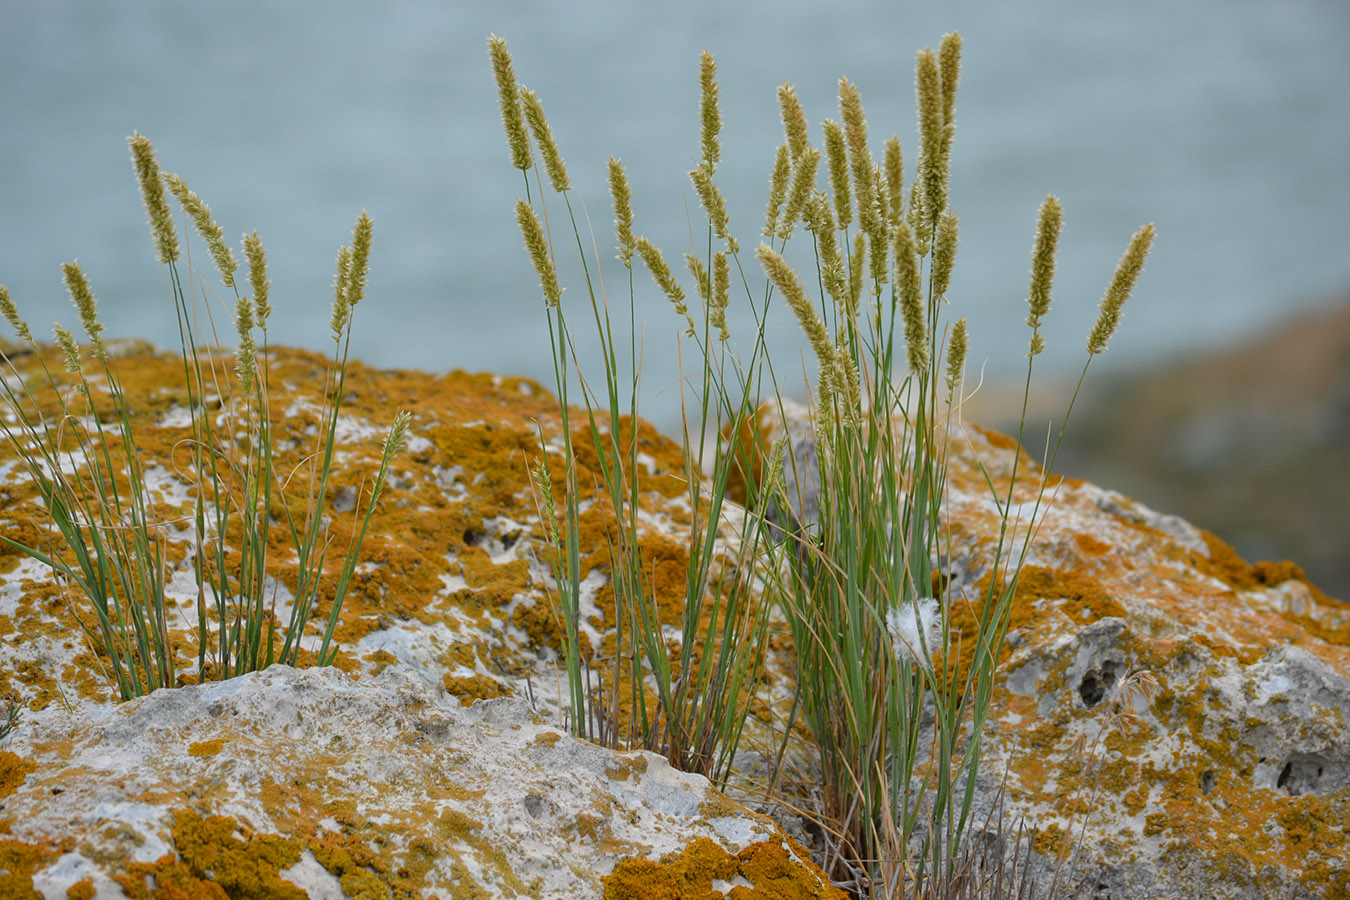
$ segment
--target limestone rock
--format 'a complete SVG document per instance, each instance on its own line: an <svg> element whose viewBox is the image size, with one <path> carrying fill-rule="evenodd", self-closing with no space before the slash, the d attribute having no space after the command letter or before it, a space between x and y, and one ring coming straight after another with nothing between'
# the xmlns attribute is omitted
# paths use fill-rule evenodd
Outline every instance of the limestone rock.
<svg viewBox="0 0 1350 900"><path fill-rule="evenodd" d="M22 873L42 896L65 897L68 889L83 882L102 896L150 896L151 888L174 883L194 896L213 896L217 884L232 896L307 897L406 896L599 897L602 879L619 859L678 855L696 838L729 858L744 850L788 857L805 877L812 872L771 821L728 802L703 777L679 773L653 753L620 754L562 735L520 700L489 700L467 708L406 670L393 669L359 682L333 668L299 670L275 666L228 681L165 690L116 706L94 706L45 718L41 728L22 729L0 761L0 769L25 770L0 801L9 853L30 852L26 874L0 855L0 881L21 892Z"/></svg>

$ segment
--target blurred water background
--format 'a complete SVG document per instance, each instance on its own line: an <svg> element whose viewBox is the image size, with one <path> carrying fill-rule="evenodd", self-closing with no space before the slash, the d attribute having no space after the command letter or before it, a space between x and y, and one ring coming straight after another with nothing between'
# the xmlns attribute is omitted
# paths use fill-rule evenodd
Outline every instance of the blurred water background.
<svg viewBox="0 0 1350 900"><path fill-rule="evenodd" d="M951 195L961 219L961 246L950 298L973 329L972 361L994 379L1018 375L1025 365L1025 291L1035 211L1048 191L1065 203L1065 228L1043 374L1076 373L1100 295L1130 234L1143 222L1157 222L1159 240L1103 368L1131 371L1258 334L1350 286L1350 52L1350 5L1341 0L1139 0L1126 4L1007 0L938 4L788 0L771 3L682 2L363 3L352 0L96 3L46 0L0 7L0 278L33 325L75 320L60 283L59 262L77 257L91 280L110 333L178 345L170 297L153 256L124 140L135 129L153 138L163 167L184 175L233 238L256 228L267 246L273 289L272 341L325 348L334 255L363 207L376 221L371 288L357 314L353 353L376 365L528 374L552 384L539 291L512 217L521 177L509 164L486 54L489 33L508 38L520 80L539 91L606 260L613 255L604 161L621 156L633 184L637 226L677 261L691 243L689 219L699 211L685 174L697 158L697 63L704 47L717 55L725 126L720 180L744 248L757 244L769 165L780 136L774 89L791 81L804 100L818 142L820 119L836 116L836 80L844 74L860 85L875 144L898 132L912 170L916 147L912 80L914 52L955 28L966 38ZM645 411L667 429L678 421L676 323L665 301L641 272ZM780 305L771 335L779 358L800 352L794 323ZM732 314L732 332L748 336L751 322L743 307ZM565 302L583 303L583 286L573 277Z"/></svg>

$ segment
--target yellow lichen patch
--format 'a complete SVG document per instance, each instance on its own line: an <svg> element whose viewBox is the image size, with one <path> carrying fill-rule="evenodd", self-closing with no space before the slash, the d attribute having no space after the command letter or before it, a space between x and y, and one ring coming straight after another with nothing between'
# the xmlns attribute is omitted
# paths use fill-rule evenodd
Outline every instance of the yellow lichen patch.
<svg viewBox="0 0 1350 900"><path fill-rule="evenodd" d="M442 680L447 693L457 697L463 706L471 706L475 700L496 698L509 695L509 688L490 676L478 675L460 677L445 675Z"/></svg>
<svg viewBox="0 0 1350 900"><path fill-rule="evenodd" d="M544 731L537 734L533 740L534 745L545 747L553 747L561 739L562 735L556 732L548 731Z"/></svg>
<svg viewBox="0 0 1350 900"><path fill-rule="evenodd" d="M24 781L28 773L35 771L37 767L35 763L8 751L0 751L0 799L13 794Z"/></svg>
<svg viewBox="0 0 1350 900"><path fill-rule="evenodd" d="M602 879L606 900L702 900L722 896L738 900L841 900L847 895L830 884L821 871L809 862L805 850L785 839L756 843L733 855L707 838L696 838L678 853L668 854L658 862L644 859L625 860L617 864L612 873ZM732 884L726 894L714 889L714 880ZM743 880L750 885L734 883Z"/></svg>
<svg viewBox="0 0 1350 900"><path fill-rule="evenodd" d="M92 876L88 877L73 884L67 889L66 894L67 900L95 900L96 892Z"/></svg>
<svg viewBox="0 0 1350 900"><path fill-rule="evenodd" d="M257 834L228 816L204 817L192 810L176 813L172 834L176 855L167 855L152 864L132 863L124 874L116 879L132 900L176 900L181 897L226 898L230 900L305 900L306 893L280 877L280 871L293 865L300 860L300 846L294 841L273 835Z"/></svg>
<svg viewBox="0 0 1350 900"><path fill-rule="evenodd" d="M188 749L189 755L194 757L211 756L217 755L223 748L226 740L222 738L220 739L214 739L202 742L191 742Z"/></svg>

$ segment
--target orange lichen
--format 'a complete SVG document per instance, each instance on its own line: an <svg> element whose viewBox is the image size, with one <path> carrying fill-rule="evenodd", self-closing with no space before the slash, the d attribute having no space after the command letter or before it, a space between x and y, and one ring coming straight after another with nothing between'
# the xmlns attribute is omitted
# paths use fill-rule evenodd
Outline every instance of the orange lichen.
<svg viewBox="0 0 1350 900"><path fill-rule="evenodd" d="M714 896L713 880L728 882L743 879L750 885L734 884L724 896L735 900L844 900L844 892L832 886L822 871L809 862L807 852L787 838L756 843L733 855L707 838L695 838L680 852L666 855L659 862L645 859L630 859L618 863L611 874L602 879L606 900L702 900Z"/></svg>
<svg viewBox="0 0 1350 900"><path fill-rule="evenodd" d="M175 815L172 836L177 855L167 855L151 864L133 862L117 880L132 900L175 900L198 897L238 900L305 900L306 893L280 877L280 871L299 862L301 851L298 842L273 835L258 834L227 816L204 817L193 811L181 811Z"/></svg>
<svg viewBox="0 0 1350 900"><path fill-rule="evenodd" d="M66 894L67 900L94 900L96 893L92 876L88 877L73 884L67 889Z"/></svg>
<svg viewBox="0 0 1350 900"><path fill-rule="evenodd" d="M58 845L47 841L32 844L9 838L0 838L0 897L17 900L42 900L43 895L34 890L32 877L35 872L69 849L73 842L67 841Z"/></svg>
<svg viewBox="0 0 1350 900"><path fill-rule="evenodd" d="M0 751L0 799L10 795L22 785L28 773L35 771L37 767L36 763L7 751Z"/></svg>
<svg viewBox="0 0 1350 900"><path fill-rule="evenodd" d="M222 738L220 739L214 739L202 742L190 742L188 751L190 756L198 757L207 756L214 756L221 752L226 741Z"/></svg>
<svg viewBox="0 0 1350 900"><path fill-rule="evenodd" d="M508 695L509 689L496 679L482 675L464 676L460 677L445 675L442 681L447 693L457 697L463 707L471 706L475 700L496 698Z"/></svg>

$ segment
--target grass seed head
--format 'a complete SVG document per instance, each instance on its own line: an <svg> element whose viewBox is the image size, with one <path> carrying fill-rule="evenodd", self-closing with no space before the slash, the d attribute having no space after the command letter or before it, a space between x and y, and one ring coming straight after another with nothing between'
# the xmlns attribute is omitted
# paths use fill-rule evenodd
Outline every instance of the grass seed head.
<svg viewBox="0 0 1350 900"><path fill-rule="evenodd" d="M12 300L6 286L0 284L0 312L19 337L31 345L36 344L28 325L19 315L17 307Z"/></svg>
<svg viewBox="0 0 1350 900"><path fill-rule="evenodd" d="M560 193L570 190L570 183L563 160L558 149L540 101L535 92L522 86L520 90L521 101L526 119L538 145L544 162L544 166L554 190Z"/></svg>
<svg viewBox="0 0 1350 900"><path fill-rule="evenodd" d="M330 331L335 342L339 343L350 319L350 307L347 297L347 289L352 263L352 249L350 245L344 245L339 249L336 261L336 272L334 282L335 298L331 308L330 319Z"/></svg>
<svg viewBox="0 0 1350 900"><path fill-rule="evenodd" d="M957 250L959 234L958 217L949 209L939 222L931 270L934 295L945 301L948 288L949 288Z"/></svg>
<svg viewBox="0 0 1350 900"><path fill-rule="evenodd" d="M1050 308L1052 300L1051 290L1055 271L1057 244L1062 228L1062 210L1059 199L1049 194L1040 209L1032 258L1032 267L1028 298L1029 313L1026 322L1033 329L1028 356L1033 357L1044 350L1044 341L1038 330L1043 318Z"/></svg>
<svg viewBox="0 0 1350 900"><path fill-rule="evenodd" d="M791 161L788 143L783 143L777 149L771 175L765 222L762 234L765 238L773 237L777 231L780 213L786 196L791 175Z"/></svg>
<svg viewBox="0 0 1350 900"><path fill-rule="evenodd" d="M903 178L903 157L901 145L897 136L893 135L886 140L883 161L888 202L887 217L893 228L899 222L903 214L904 189Z"/></svg>
<svg viewBox="0 0 1350 900"><path fill-rule="evenodd" d="M713 264L712 307L711 316L712 324L718 329L720 341L724 342L730 338L726 320L726 310L729 304L730 276L730 264L728 251L720 251L714 255Z"/></svg>
<svg viewBox="0 0 1350 900"><path fill-rule="evenodd" d="M724 197L713 179L713 171L705 164L701 164L691 171L689 175L715 234L727 243L728 248L733 252L737 251L738 247L734 237L729 231L729 220Z"/></svg>
<svg viewBox="0 0 1350 900"><path fill-rule="evenodd" d="M718 87L716 79L716 61L709 51L703 50L700 59L700 105L702 162L710 171L714 171L720 159L720 149L719 136L722 126L722 119L718 103Z"/></svg>
<svg viewBox="0 0 1350 900"><path fill-rule="evenodd" d="M963 370L968 347L967 325L965 317L960 317L953 325L949 338L946 361L946 372L947 404L951 404L963 379Z"/></svg>
<svg viewBox="0 0 1350 900"><path fill-rule="evenodd" d="M621 161L611 156L608 162L608 176L615 217L618 257L625 267L631 270L631 261L635 246L633 231L633 214L631 204L631 189Z"/></svg>
<svg viewBox="0 0 1350 900"><path fill-rule="evenodd" d="M778 233L780 240L786 241L801 218L816 182L816 177L821 155L819 150L807 147L796 159L787 200L779 226Z"/></svg>
<svg viewBox="0 0 1350 900"><path fill-rule="evenodd" d="M150 140L137 132L128 139L134 165L140 186L143 203L146 209L159 261L163 264L173 263L178 257L178 241L167 202L158 164Z"/></svg>
<svg viewBox="0 0 1350 900"><path fill-rule="evenodd" d="M525 201L518 198L516 206L516 218L524 240L526 248L539 278L546 303L549 308L555 308L559 305L561 294L556 272L540 222L532 207Z"/></svg>
<svg viewBox="0 0 1350 900"><path fill-rule="evenodd" d="M688 312L685 294L674 278L660 250L645 237L639 236L637 240L637 249L657 284L672 304L677 314L685 318L687 325L686 333L692 336L696 333L693 321Z"/></svg>
<svg viewBox="0 0 1350 900"><path fill-rule="evenodd" d="M197 194L189 189L182 177L173 173L165 173L163 177L169 189L175 196L205 242L220 275L223 284L232 289L235 285L234 278L238 265L229 246L224 241L222 228L212 217L209 209Z"/></svg>
<svg viewBox="0 0 1350 900"><path fill-rule="evenodd" d="M249 279L250 287L253 292L254 314L257 327L266 330L266 322L272 310L269 300L270 281L266 278L266 257L264 247L256 231L244 236L243 243L245 254L249 267Z"/></svg>
<svg viewBox="0 0 1350 900"><path fill-rule="evenodd" d="M518 85L513 69L511 57L504 39L492 35L489 40L489 52L498 92L503 126L507 139L513 167L527 171L533 164L531 149L521 110Z"/></svg>
<svg viewBox="0 0 1350 900"><path fill-rule="evenodd" d="M97 302L82 270L77 262L62 263L62 271L67 289L77 310L83 330L91 342L95 357L101 360L107 360L106 350L101 334L104 329L97 316Z"/></svg>
<svg viewBox="0 0 1350 900"><path fill-rule="evenodd" d="M931 222L946 209L950 142L945 118L940 69L936 56L926 47L916 58L916 93L921 144L918 175L922 185L925 212Z"/></svg>
<svg viewBox="0 0 1350 900"><path fill-rule="evenodd" d="M70 331L57 322L53 327L53 332L62 351L65 369L72 374L80 374L82 370L82 363L78 345Z"/></svg>
<svg viewBox="0 0 1350 900"><path fill-rule="evenodd" d="M252 309L247 298L241 296L236 302L236 311L235 320L239 343L236 353L236 361L235 370L240 379L242 391L246 394L251 393L256 382L257 369L256 360L256 347L252 333L253 323Z"/></svg>
<svg viewBox="0 0 1350 900"><path fill-rule="evenodd" d="M927 332L919 268L919 257L912 233L907 223L902 221L896 228L894 246L895 279L904 323L908 365L912 373L919 374L926 370L928 361L927 342Z"/></svg>
<svg viewBox="0 0 1350 900"><path fill-rule="evenodd" d="M850 185L846 143L843 128L838 122L827 119L823 124L825 148L836 218L840 227L847 227L852 221L852 194Z"/></svg>
<svg viewBox="0 0 1350 900"><path fill-rule="evenodd" d="M1095 355L1104 351L1118 325L1123 306L1130 295L1143 267L1155 234L1155 226L1151 223L1140 228L1132 238L1118 265L1111 283L1101 303L1099 315L1089 336L1087 348L1090 355Z"/></svg>
<svg viewBox="0 0 1350 900"><path fill-rule="evenodd" d="M778 89L778 97L782 122L791 159L795 162L809 146L809 127L802 104L794 89L790 84L784 83Z"/></svg>

